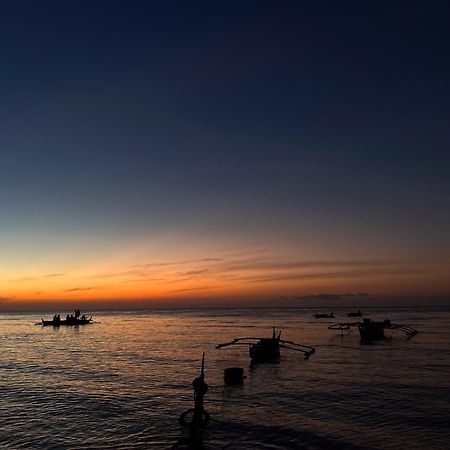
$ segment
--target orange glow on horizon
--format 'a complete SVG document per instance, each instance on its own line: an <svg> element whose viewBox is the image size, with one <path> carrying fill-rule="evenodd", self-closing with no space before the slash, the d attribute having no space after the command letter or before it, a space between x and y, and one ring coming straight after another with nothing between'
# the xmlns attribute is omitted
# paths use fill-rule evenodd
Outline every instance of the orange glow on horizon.
<svg viewBox="0 0 450 450"><path fill-rule="evenodd" d="M367 292L371 294L416 295L441 295L450 292L447 267L429 262L349 259L345 260L299 260L265 252L249 251L219 254L209 258L197 255L169 260L156 260L131 263L128 256L108 264L97 263L90 266L57 271L52 270L24 273L16 269L3 272L3 278L0 282L1 309L18 307L22 305L56 303L72 304L90 302L117 304L124 305L128 302L141 301L153 305L156 301L169 304L175 300L189 304L194 302L213 304L224 299L274 299L282 297L298 297L321 293L336 293Z"/></svg>

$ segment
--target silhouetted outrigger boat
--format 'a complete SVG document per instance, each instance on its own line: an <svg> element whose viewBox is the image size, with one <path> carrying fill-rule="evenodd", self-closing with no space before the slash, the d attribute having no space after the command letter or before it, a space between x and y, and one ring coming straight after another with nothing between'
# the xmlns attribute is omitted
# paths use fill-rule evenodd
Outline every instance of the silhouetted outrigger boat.
<svg viewBox="0 0 450 450"><path fill-rule="evenodd" d="M93 323L92 318L93 317L88 317L90 318L74 318L63 320L47 320L41 319L43 327L44 326L52 326L56 327L63 326L71 326L84 325Z"/></svg>
<svg viewBox="0 0 450 450"><path fill-rule="evenodd" d="M275 327L273 327L273 334L271 338L248 337L244 338L236 338L229 342L223 343L216 346L217 349L232 345L249 346L249 353L252 363L275 362L280 359L280 348L288 349L303 352L306 360L315 350L313 347L306 345L296 343L292 341L281 340L281 330L276 335Z"/></svg>
<svg viewBox="0 0 450 450"><path fill-rule="evenodd" d="M343 331L349 330L354 327L358 328L362 342L369 342L375 340L380 340L385 339L384 329L396 330L404 332L409 338L417 334L417 330L408 325L396 324L387 319L383 321L374 321L370 319L365 319L361 322L336 323L330 326L327 329Z"/></svg>
<svg viewBox="0 0 450 450"><path fill-rule="evenodd" d="M319 313L313 314L313 317L318 318L334 318L334 314L331 312L330 314L324 313Z"/></svg>

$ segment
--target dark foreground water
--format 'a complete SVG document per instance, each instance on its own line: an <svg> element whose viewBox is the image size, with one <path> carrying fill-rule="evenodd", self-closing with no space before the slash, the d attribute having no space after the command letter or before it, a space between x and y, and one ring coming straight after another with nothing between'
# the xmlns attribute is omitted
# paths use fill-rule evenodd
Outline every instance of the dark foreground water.
<svg viewBox="0 0 450 450"><path fill-rule="evenodd" d="M206 351L206 381L210 386L206 406L212 418L205 435L205 446L212 449L311 449L330 448L355 449L450 449L450 310L412 309L370 310L371 317L412 324L420 333L408 341L401 333L374 345L361 345L356 332L342 336L326 329L331 319L311 319L312 310L288 309L244 309L118 313L99 313L94 316L100 323L82 327L43 328L34 324L42 316L35 314L0 314L0 448L49 449L77 448L120 449L170 448L183 434L176 418L192 405L191 381L199 372L201 352ZM237 337L270 335L272 324L283 329L283 338L317 346L317 352L306 362L298 352L283 351L280 364L259 366L250 371L247 350L234 348L215 350L213 345ZM244 366L248 377L243 387L223 388L223 368L234 365ZM337 320L347 320L343 310Z"/></svg>

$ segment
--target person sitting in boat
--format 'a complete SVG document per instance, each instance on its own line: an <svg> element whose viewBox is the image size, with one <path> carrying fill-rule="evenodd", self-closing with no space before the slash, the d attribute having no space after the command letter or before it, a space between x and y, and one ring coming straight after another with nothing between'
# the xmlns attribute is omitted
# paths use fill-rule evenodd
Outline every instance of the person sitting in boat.
<svg viewBox="0 0 450 450"><path fill-rule="evenodd" d="M86 320L86 317L83 313L83 316L81 318L82 321Z"/></svg>

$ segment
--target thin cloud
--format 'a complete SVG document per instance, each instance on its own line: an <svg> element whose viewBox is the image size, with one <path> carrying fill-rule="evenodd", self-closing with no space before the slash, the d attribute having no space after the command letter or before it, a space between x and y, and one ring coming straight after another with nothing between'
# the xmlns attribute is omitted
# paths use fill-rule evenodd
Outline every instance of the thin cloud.
<svg viewBox="0 0 450 450"><path fill-rule="evenodd" d="M321 260L317 261L304 261L282 262L264 262L256 261L231 263L223 268L227 271L254 270L278 270L299 269L318 268L341 267L370 267L393 266L403 265L411 262L409 261L399 261L377 260Z"/></svg>
<svg viewBox="0 0 450 450"><path fill-rule="evenodd" d="M136 279L130 279L121 281L124 283L133 282L150 282L161 281L165 281L165 279L163 278L138 278Z"/></svg>
<svg viewBox="0 0 450 450"><path fill-rule="evenodd" d="M225 252L225 255L229 257L236 257L250 255L265 254L269 253L270 249L266 248L263 248L259 249L251 249L236 251Z"/></svg>
<svg viewBox="0 0 450 450"><path fill-rule="evenodd" d="M312 294L304 296L299 296L293 297L294 299L303 300L339 300L357 297L361 297L368 298L370 297L368 293L358 294L349 293L345 294L329 293L321 293L319 294Z"/></svg>
<svg viewBox="0 0 450 450"><path fill-rule="evenodd" d="M386 188L393 191L422 200L443 201L450 201L450 197L449 193L441 193L435 192L430 190L428 186L424 184L412 186L403 185L392 183L383 183Z"/></svg>
<svg viewBox="0 0 450 450"><path fill-rule="evenodd" d="M131 267L136 268L142 268L159 267L174 266L200 262L216 262L223 261L223 258L211 258L207 258L195 259L185 260L166 262L156 262L132 265Z"/></svg>
<svg viewBox="0 0 450 450"><path fill-rule="evenodd" d="M65 292L71 292L82 291L86 291L91 290L96 288L92 287L74 287L76 288L65 289Z"/></svg>
<svg viewBox="0 0 450 450"><path fill-rule="evenodd" d="M204 274L210 271L207 269L200 269L198 270L191 270L187 272L181 273L180 275L186 276L199 275Z"/></svg>
<svg viewBox="0 0 450 450"><path fill-rule="evenodd" d="M221 286L200 286L202 287L193 288L189 288L173 290L171 292L175 293L177 292L181 292L196 291L201 290L214 289L219 287Z"/></svg>
<svg viewBox="0 0 450 450"><path fill-rule="evenodd" d="M39 276L25 276L13 279L8 280L8 281L17 282L17 281L22 282L32 281L47 278L53 278L57 277L64 276L67 274L65 273L49 273L51 274L47 274Z"/></svg>
<svg viewBox="0 0 450 450"><path fill-rule="evenodd" d="M36 277L26 276L14 279L7 280L10 281L14 282L18 281L21 282L25 282L34 280L39 279Z"/></svg>
<svg viewBox="0 0 450 450"><path fill-rule="evenodd" d="M187 281L191 281L194 277L182 277L184 278L175 279L171 279L170 282L171 283L179 283Z"/></svg>
<svg viewBox="0 0 450 450"><path fill-rule="evenodd" d="M260 283L276 281L299 280L331 279L338 278L376 276L385 275L389 276L402 275L419 274L424 272L423 270L415 269L405 269L401 270L354 270L322 273L300 274L294 274L279 276L275 276L259 277L255 278L251 277L244 277L240 278L251 283Z"/></svg>
<svg viewBox="0 0 450 450"><path fill-rule="evenodd" d="M139 271L133 270L126 270L128 271L114 272L106 273L95 275L93 275L87 278L93 279L106 278L111 278L120 277L128 275L134 275L138 276L139 275ZM147 274L143 274L144 277Z"/></svg>

